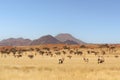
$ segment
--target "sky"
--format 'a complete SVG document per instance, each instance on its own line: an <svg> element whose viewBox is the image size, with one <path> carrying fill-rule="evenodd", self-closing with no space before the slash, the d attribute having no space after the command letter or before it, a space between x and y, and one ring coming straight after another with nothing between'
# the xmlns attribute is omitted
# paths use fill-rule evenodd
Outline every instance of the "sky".
<svg viewBox="0 0 120 80"><path fill-rule="evenodd" d="M16 38L21 37L25 38L36 39L44 35L46 35L50 34L54 36L60 33L69 33L81 40L82 40L89 43L120 43L120 0L0 0L0 40L12 37Z"/></svg>

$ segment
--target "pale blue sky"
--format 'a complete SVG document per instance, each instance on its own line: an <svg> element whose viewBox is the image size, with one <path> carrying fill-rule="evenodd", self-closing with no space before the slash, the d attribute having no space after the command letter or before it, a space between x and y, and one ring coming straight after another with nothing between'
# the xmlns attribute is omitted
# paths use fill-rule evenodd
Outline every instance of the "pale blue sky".
<svg viewBox="0 0 120 80"><path fill-rule="evenodd" d="M11 37L16 37L14 38L21 37L35 39L40 37L43 35L52 34L50 35L55 35L61 33L69 33L78 38L84 41L91 43L120 43L120 0L0 0L0 40Z"/></svg>

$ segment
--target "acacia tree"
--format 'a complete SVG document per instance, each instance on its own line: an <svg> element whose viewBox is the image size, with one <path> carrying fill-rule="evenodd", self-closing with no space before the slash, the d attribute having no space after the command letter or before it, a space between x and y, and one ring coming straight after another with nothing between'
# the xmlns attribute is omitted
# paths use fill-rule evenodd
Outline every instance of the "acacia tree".
<svg viewBox="0 0 120 80"><path fill-rule="evenodd" d="M85 45L81 45L80 48L86 48L86 46Z"/></svg>
<svg viewBox="0 0 120 80"><path fill-rule="evenodd" d="M98 47L102 50L102 48L106 48L110 55L110 48L109 44L103 44Z"/></svg>
<svg viewBox="0 0 120 80"><path fill-rule="evenodd" d="M84 53L81 51L77 51L76 54L78 55L82 55Z"/></svg>
<svg viewBox="0 0 120 80"><path fill-rule="evenodd" d="M17 53L17 49L16 48L12 48L10 51L12 52L14 57L15 57L16 53Z"/></svg>
<svg viewBox="0 0 120 80"><path fill-rule="evenodd" d="M39 51L39 54L43 56L45 52L43 51Z"/></svg>
<svg viewBox="0 0 120 80"><path fill-rule="evenodd" d="M42 49L49 51L51 50L49 49L51 48L45 47Z"/></svg>
<svg viewBox="0 0 120 80"><path fill-rule="evenodd" d="M38 48L36 48L36 51L39 52L41 50Z"/></svg>
<svg viewBox="0 0 120 80"><path fill-rule="evenodd" d="M1 58L2 56L6 57L7 49L3 49L2 51L1 49L1 55L2 53Z"/></svg>
<svg viewBox="0 0 120 80"><path fill-rule="evenodd" d="M110 47L111 54L112 53L115 51L115 47L114 46Z"/></svg>
<svg viewBox="0 0 120 80"><path fill-rule="evenodd" d="M66 46L63 46L63 49L67 49L70 50L70 47Z"/></svg>
<svg viewBox="0 0 120 80"><path fill-rule="evenodd" d="M62 51L65 56L66 52L64 51Z"/></svg>
<svg viewBox="0 0 120 80"><path fill-rule="evenodd" d="M30 48L29 51L34 51L34 48Z"/></svg>
<svg viewBox="0 0 120 80"><path fill-rule="evenodd" d="M61 52L56 52L55 54L57 55L61 55Z"/></svg>
<svg viewBox="0 0 120 80"><path fill-rule="evenodd" d="M70 54L73 54L75 52L72 50L70 50Z"/></svg>
<svg viewBox="0 0 120 80"><path fill-rule="evenodd" d="M5 55L3 56L5 57L7 57L5 56L10 54L10 49L8 48L3 47L0 52L1 52L2 55L1 56Z"/></svg>
<svg viewBox="0 0 120 80"><path fill-rule="evenodd" d="M21 49L19 50L18 51L19 56L20 55L25 51Z"/></svg>

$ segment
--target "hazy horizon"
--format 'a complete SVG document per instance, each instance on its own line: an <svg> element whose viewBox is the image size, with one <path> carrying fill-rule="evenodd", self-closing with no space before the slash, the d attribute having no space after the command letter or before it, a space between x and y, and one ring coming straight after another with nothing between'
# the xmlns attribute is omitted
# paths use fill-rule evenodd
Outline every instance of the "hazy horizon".
<svg viewBox="0 0 120 80"><path fill-rule="evenodd" d="M120 4L119 6L120 1L118 0L73 0L59 0L61 1L53 0L5 0L1 0L0 3L0 11L1 9L0 16L0 40L6 39L9 38L18 38L20 37L32 39L36 39L42 36L47 35L49 34L54 36L60 33L67 33L71 34L75 37L85 42L92 43L120 43L120 21L120 13L119 8L120 10Z"/></svg>

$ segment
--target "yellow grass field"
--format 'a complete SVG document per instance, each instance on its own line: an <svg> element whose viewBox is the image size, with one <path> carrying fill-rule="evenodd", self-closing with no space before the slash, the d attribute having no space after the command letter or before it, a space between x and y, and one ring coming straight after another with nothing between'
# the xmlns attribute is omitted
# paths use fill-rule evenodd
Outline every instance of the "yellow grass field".
<svg viewBox="0 0 120 80"><path fill-rule="evenodd" d="M73 56L72 59L65 58L65 62L62 64L58 64L58 61L59 57L55 57L43 56L36 55L33 59L27 58L29 57L24 56L20 58L15 58L12 56L11 56L4 58L0 58L0 80L120 80L120 58L115 58L114 55L105 55L105 63L99 64L97 62L97 57L94 55L87 55L85 56L89 58L89 62L87 63L82 60L83 56Z"/></svg>

